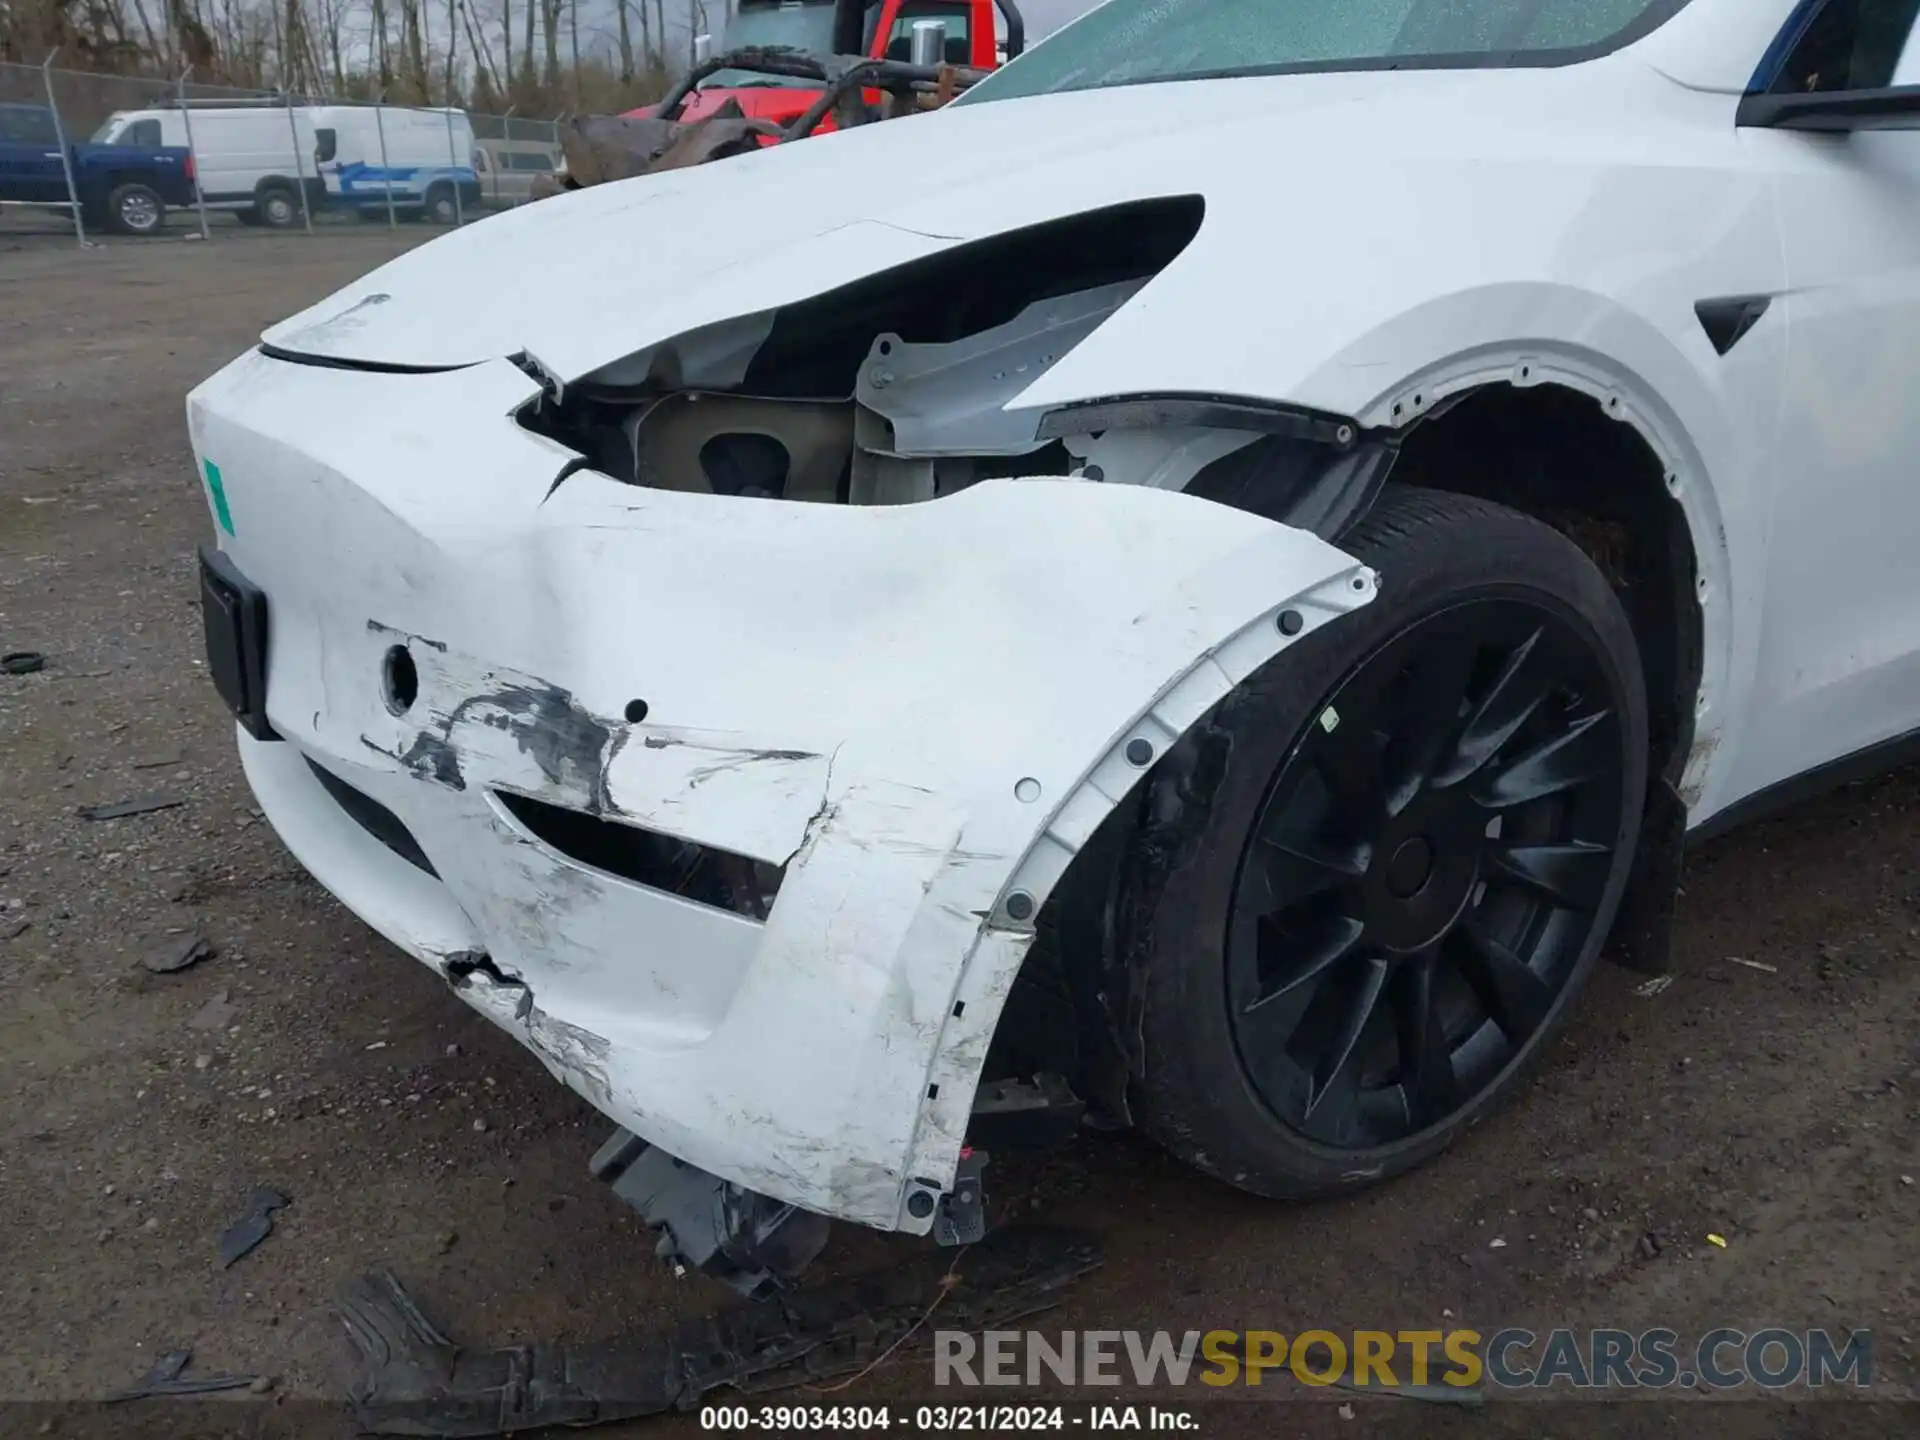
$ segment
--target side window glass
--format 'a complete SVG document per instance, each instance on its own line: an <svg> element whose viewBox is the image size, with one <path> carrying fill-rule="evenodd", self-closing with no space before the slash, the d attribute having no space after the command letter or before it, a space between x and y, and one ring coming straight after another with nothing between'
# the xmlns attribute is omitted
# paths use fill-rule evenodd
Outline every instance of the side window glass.
<svg viewBox="0 0 1920 1440"><path fill-rule="evenodd" d="M158 120L149 119L136 122L132 125L128 126L116 142L120 145L147 148L158 148L162 143L160 124Z"/></svg>
<svg viewBox="0 0 1920 1440"><path fill-rule="evenodd" d="M337 131L330 127L315 129L316 146L315 156L317 163L325 163L334 160L337 154Z"/></svg>
<svg viewBox="0 0 1920 1440"><path fill-rule="evenodd" d="M0 108L0 139L21 144L52 145L57 143L57 134L50 114L43 110L31 108Z"/></svg>
<svg viewBox="0 0 1920 1440"><path fill-rule="evenodd" d="M1906 56L1920 0L1829 0L1807 25L1769 88L1772 93L1803 94L1875 89L1920 81L1920 55Z"/></svg>

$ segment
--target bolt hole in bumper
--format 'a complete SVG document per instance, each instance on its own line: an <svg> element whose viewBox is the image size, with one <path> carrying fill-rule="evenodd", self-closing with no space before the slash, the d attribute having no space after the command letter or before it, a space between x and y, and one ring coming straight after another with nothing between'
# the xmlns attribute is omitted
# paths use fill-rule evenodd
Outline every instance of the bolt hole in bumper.
<svg viewBox="0 0 1920 1440"><path fill-rule="evenodd" d="M572 453L512 423L534 384L508 361L407 377L297 365L254 354L235 362L189 397L196 457L220 465L230 520L221 555L268 599L265 712L282 744L239 735L247 778L282 839L317 878L386 937L457 981L457 991L621 1127L715 1176L809 1210L885 1229L927 1230L909 1195L952 1184L989 1039L1046 897L1098 824L1186 727L1285 646L1369 600L1374 578L1333 545L1264 519L1177 493L1068 480L991 481L925 505L846 507L638 489L583 470L552 486ZM706 866L708 889L676 894L657 863L677 857ZM410 656L415 694L395 714L391 652Z"/></svg>

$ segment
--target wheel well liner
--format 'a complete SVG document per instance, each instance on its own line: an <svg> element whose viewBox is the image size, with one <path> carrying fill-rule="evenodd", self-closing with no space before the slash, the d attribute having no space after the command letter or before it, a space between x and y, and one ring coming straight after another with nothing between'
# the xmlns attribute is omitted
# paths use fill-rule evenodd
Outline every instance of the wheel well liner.
<svg viewBox="0 0 1920 1440"><path fill-rule="evenodd" d="M1572 389L1550 383L1522 388L1497 383L1453 397L1406 432L1392 478L1398 483L1473 495L1507 505L1551 525L1576 543L1607 577L1632 622L1647 682L1653 774L1677 785L1690 752L1704 657L1704 626L1695 596L1699 562L1685 514L1669 489L1666 467L1638 431L1610 417L1601 404Z"/></svg>
<svg viewBox="0 0 1920 1440"><path fill-rule="evenodd" d="M1694 538L1661 459L1641 434L1589 395L1548 381L1523 388L1497 382L1447 397L1394 437L1390 476L1394 483L1467 494L1504 504L1548 524L1580 546L1608 580L1634 628L1649 706L1649 795L1640 851L1608 953L1637 969L1663 970L1687 813L1678 791L1694 742L1695 716L1705 657L1704 623L1696 593L1699 565ZM1154 843L1144 787L1111 814L1075 860L1037 918L1035 944L1009 998L987 1076L1051 1068L1069 1074L1098 1115L1125 1121L1125 986L1112 945L1119 861L1129 846ZM1363 518L1379 488L1375 485L1361 509L1343 519L1342 532ZM1244 496L1220 495L1222 502L1261 511Z"/></svg>

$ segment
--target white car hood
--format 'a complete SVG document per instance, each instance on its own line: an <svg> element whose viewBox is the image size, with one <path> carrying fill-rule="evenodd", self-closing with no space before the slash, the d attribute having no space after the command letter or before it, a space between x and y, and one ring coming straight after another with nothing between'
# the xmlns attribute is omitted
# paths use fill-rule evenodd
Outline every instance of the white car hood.
<svg viewBox="0 0 1920 1440"><path fill-rule="evenodd" d="M692 326L795 300L968 239L1134 198L1194 192L1202 179L1168 153L1216 148L1235 125L1276 110L1346 105L1370 87L1363 76L1332 76L1301 84L1172 85L984 104L826 135L713 164L592 187L484 220L413 251L264 335L275 347L341 359L413 366L454 366L526 351L567 379ZM1212 184L1228 178L1232 167L1213 166Z"/></svg>
<svg viewBox="0 0 1920 1440"><path fill-rule="evenodd" d="M1343 73L1136 86L970 105L789 144L710 165L586 189L483 220L404 255L264 335L284 351L381 366L447 368L523 352L565 381L696 327L794 302L962 242L1126 201L1199 193L1207 207L1199 236L1165 272L1023 398L1030 403L1153 386L1243 394L1250 370L1273 387L1295 384L1384 320L1488 277L1552 279L1593 252L1564 242L1590 223L1597 188L1625 168L1672 174L1657 201L1724 214L1729 200L1691 174L1667 121L1675 105L1731 102L1687 93L1627 54L1558 69ZM1121 385L1105 341L1174 361L1167 325L1205 325L1205 346L1178 340L1178 369ZM1274 323L1243 336L1218 322L1245 309L1233 288L1255 286Z"/></svg>

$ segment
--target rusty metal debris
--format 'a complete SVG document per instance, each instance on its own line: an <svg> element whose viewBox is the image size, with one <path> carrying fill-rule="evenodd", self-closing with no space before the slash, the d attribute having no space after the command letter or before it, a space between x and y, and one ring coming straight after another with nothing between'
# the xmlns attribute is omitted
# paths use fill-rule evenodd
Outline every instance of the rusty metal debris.
<svg viewBox="0 0 1920 1440"><path fill-rule="evenodd" d="M432 1325L391 1272L370 1273L342 1287L337 1310L362 1363L349 1388L349 1402L359 1428L377 1434L474 1438L555 1425L582 1426L689 1408L716 1388L759 1394L845 1375L859 1376L918 1334L937 1305L942 1328L998 1328L1057 1303L1063 1288L1101 1263L1100 1247L1084 1233L1045 1227L1022 1227L1000 1231L959 1253L928 1250L880 1272L746 1302L671 1329L583 1344L530 1344L483 1351L464 1348Z"/></svg>
<svg viewBox="0 0 1920 1440"><path fill-rule="evenodd" d="M984 77L986 72L947 64L929 66L862 57L818 58L790 48L747 47L722 54L693 68L663 99L652 116L577 116L560 127L563 168L558 178L541 177L533 192L536 199L601 183L705 163L811 135L830 115L840 129L939 107ZM825 87L810 108L785 127L749 117L731 97L707 116L686 123L675 118L701 81L722 70L748 71L812 81ZM884 97L877 109L866 100L868 90L880 90Z"/></svg>
<svg viewBox="0 0 1920 1440"><path fill-rule="evenodd" d="M758 148L764 138L778 138L782 131L770 122L748 119L736 101L729 100L711 115L690 123L647 117L605 116L578 116L561 126L561 148L566 161L565 175L575 188L703 163Z"/></svg>

